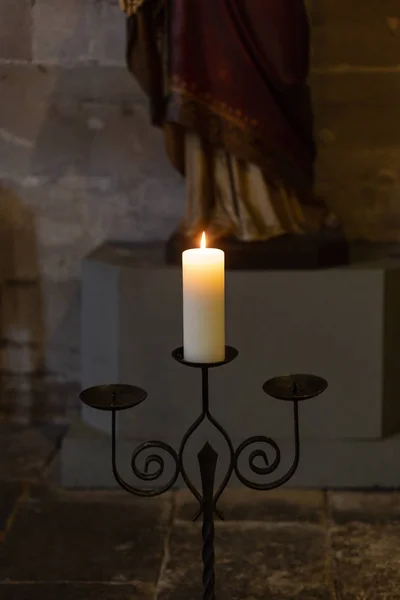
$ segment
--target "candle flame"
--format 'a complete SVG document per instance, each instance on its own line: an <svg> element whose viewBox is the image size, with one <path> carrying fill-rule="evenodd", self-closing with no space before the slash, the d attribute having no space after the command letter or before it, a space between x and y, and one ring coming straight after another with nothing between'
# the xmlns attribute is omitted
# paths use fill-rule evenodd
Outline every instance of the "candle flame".
<svg viewBox="0 0 400 600"><path fill-rule="evenodd" d="M206 237L205 232L203 232L201 240L200 248L205 249L206 247Z"/></svg>

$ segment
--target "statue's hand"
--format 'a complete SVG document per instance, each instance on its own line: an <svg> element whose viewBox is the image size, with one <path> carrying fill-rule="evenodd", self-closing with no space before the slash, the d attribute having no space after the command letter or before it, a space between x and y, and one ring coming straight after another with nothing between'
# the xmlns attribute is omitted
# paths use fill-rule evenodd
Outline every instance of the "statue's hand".
<svg viewBox="0 0 400 600"><path fill-rule="evenodd" d="M121 9L125 12L128 17L130 17L134 15L144 2L146 0L119 0Z"/></svg>

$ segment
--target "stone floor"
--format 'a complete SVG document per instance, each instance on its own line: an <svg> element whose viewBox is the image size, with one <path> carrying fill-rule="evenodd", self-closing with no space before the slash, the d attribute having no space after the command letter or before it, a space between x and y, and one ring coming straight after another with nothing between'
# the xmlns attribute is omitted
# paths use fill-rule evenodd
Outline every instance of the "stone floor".
<svg viewBox="0 0 400 600"><path fill-rule="evenodd" d="M181 492L171 493L159 499L145 500L133 498L121 492L87 491L63 491L50 482L48 474L56 457L62 431L54 427L23 428L4 422L0 427L0 599L5 600L196 600L201 599L200 573L200 526L191 522L195 506L188 494ZM282 490L264 495L243 490L226 492L221 505L227 520L216 525L217 583L219 600L398 600L400 596L400 495L396 493L362 493Z"/></svg>

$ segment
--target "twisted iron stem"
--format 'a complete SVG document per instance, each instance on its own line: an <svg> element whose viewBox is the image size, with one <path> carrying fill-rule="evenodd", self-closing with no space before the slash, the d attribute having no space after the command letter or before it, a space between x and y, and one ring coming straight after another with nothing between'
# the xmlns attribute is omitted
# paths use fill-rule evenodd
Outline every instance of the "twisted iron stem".
<svg viewBox="0 0 400 600"><path fill-rule="evenodd" d="M218 459L218 455L209 443L206 443L198 455L201 477L203 497L202 503L203 521L202 531L203 545L202 553L203 565L203 600L215 600L215 563L214 540L214 488L216 468Z"/></svg>
<svg viewBox="0 0 400 600"><path fill-rule="evenodd" d="M203 547L202 551L203 569L203 600L215 600L215 564L214 541L214 521L212 516L208 519L204 514L204 519L202 529Z"/></svg>

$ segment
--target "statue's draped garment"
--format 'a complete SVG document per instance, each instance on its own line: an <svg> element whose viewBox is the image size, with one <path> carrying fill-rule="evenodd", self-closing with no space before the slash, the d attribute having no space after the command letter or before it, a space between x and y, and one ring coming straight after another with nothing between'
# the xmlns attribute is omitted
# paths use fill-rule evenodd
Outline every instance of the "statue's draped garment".
<svg viewBox="0 0 400 600"><path fill-rule="evenodd" d="M325 211L313 196L313 167L315 156L311 102L307 82L309 63L309 24L303 0L145 0L138 11L128 19L128 35L127 58L129 67L149 97L153 124L163 128L170 160L186 179L186 210L181 229L187 235L196 235L204 229L214 236L225 236L247 241L263 240L285 233L302 233L320 230Z"/></svg>

